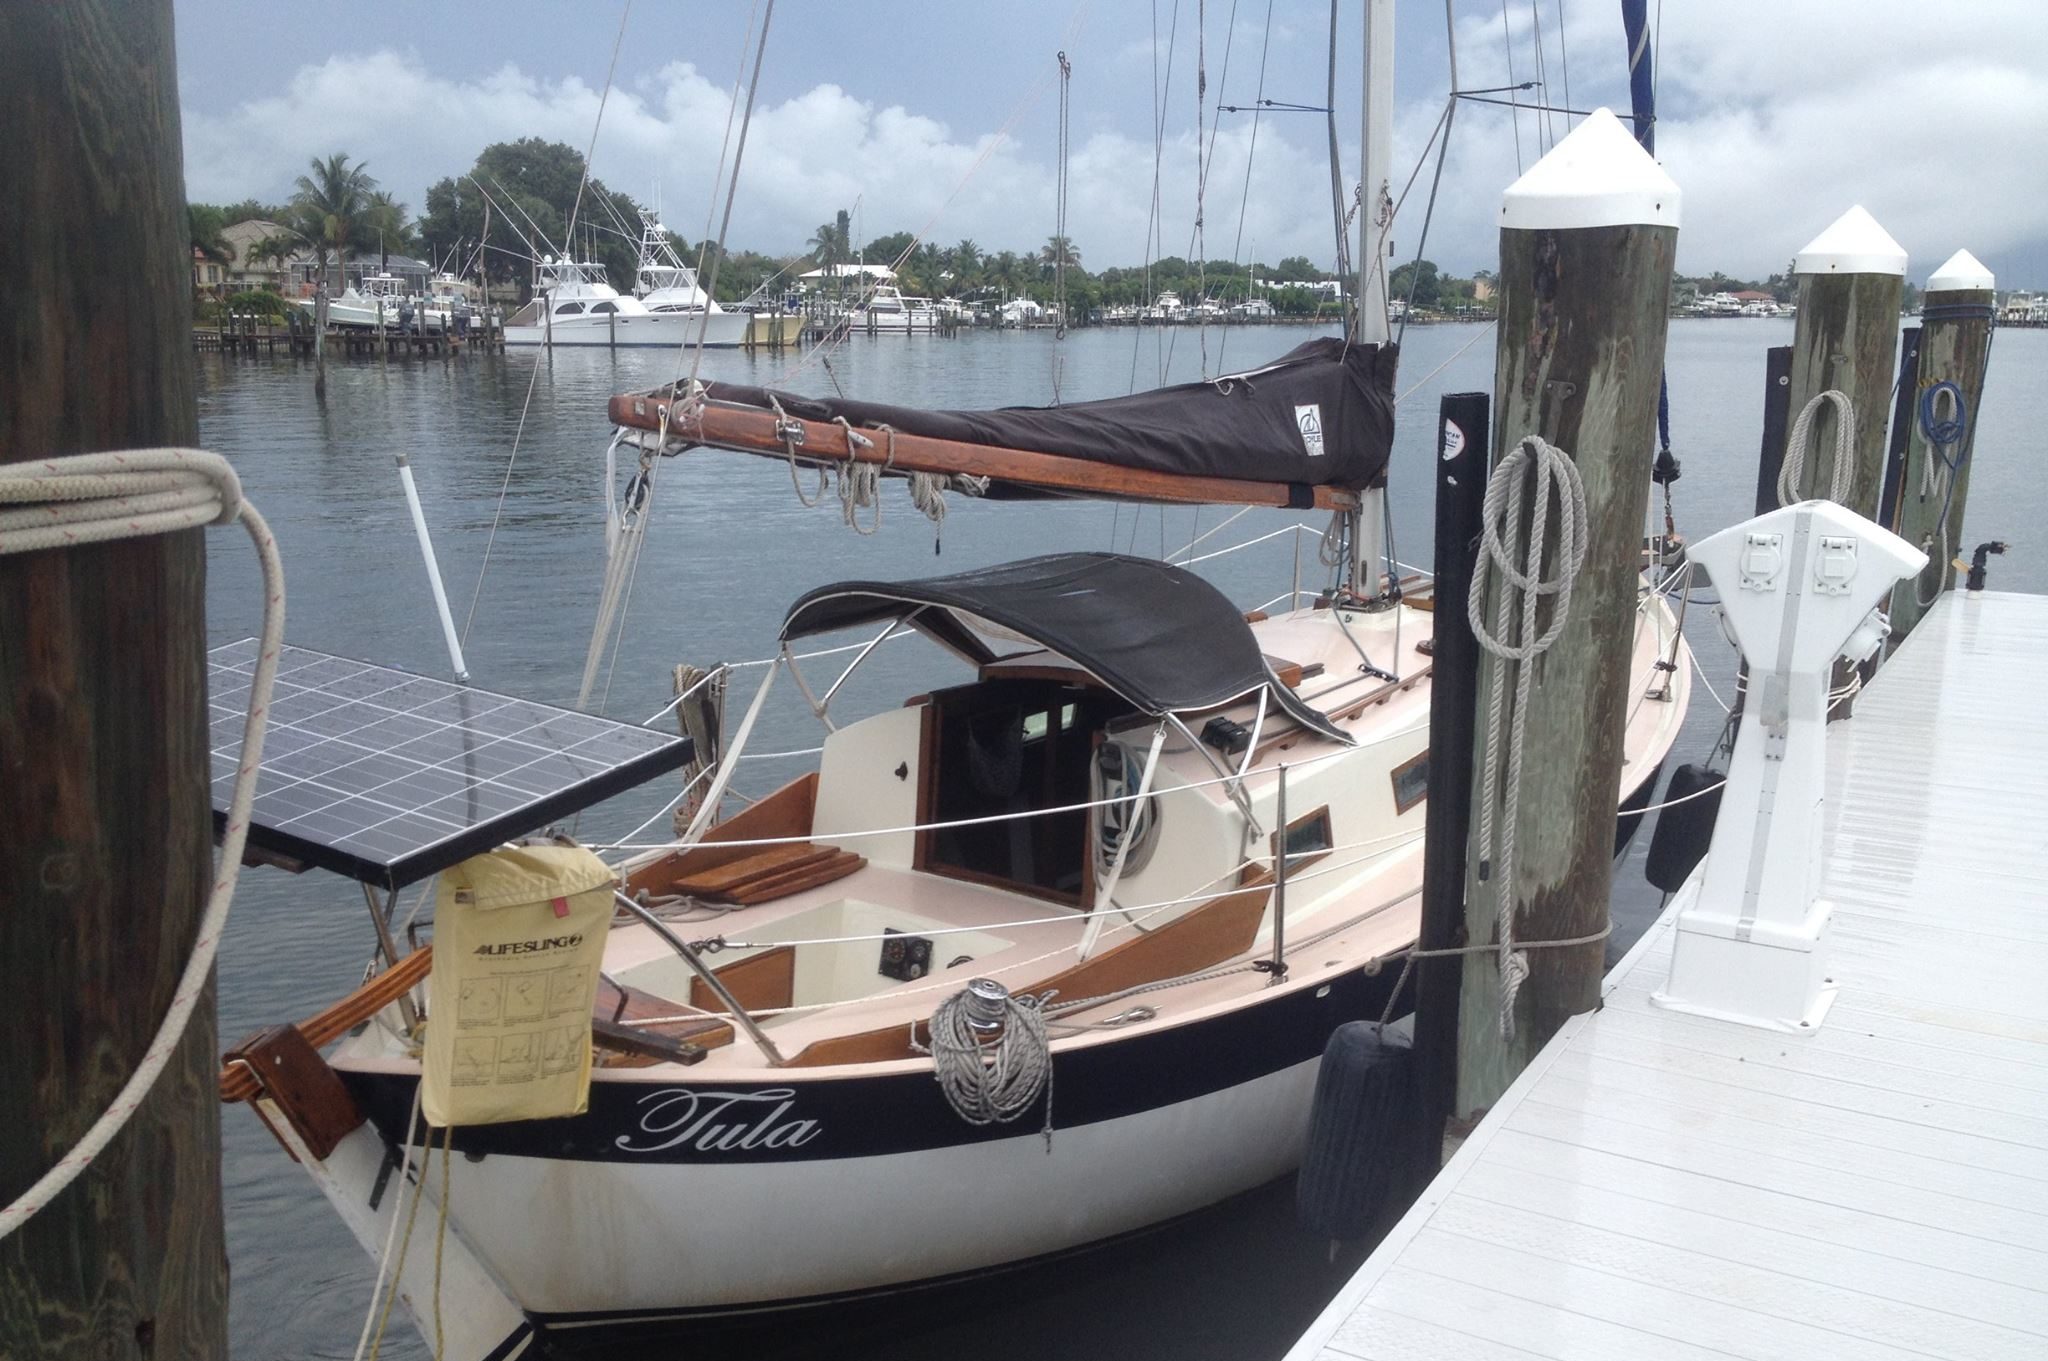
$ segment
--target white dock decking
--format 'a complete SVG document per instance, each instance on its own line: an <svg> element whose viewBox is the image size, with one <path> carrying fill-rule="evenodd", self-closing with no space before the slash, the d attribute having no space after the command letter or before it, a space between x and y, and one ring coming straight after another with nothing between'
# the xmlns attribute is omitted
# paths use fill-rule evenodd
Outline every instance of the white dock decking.
<svg viewBox="0 0 2048 1361"><path fill-rule="evenodd" d="M1818 1032L1799 1037L1657 1009L1649 1001L1668 971L1674 918L1667 912L1608 977L1605 1009L1570 1021L1542 1052L1290 1354L1289 1361L1572 1358L1945 1359L2048 1358L2048 701L2048 596L1946 595L1830 734L1826 893L1836 901L1831 971L1840 995Z"/></svg>

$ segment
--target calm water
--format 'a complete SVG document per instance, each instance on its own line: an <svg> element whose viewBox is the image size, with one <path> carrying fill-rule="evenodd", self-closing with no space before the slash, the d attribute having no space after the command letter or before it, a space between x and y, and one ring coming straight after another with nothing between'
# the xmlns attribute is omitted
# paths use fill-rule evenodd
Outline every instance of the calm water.
<svg viewBox="0 0 2048 1361"><path fill-rule="evenodd" d="M274 526L286 560L291 642L439 675L448 667L392 456L410 453L459 622L477 599L466 651L475 683L550 702L573 704L603 574L601 478L607 396L675 376L672 353L594 352L335 365L325 409L313 405L309 365L201 355L201 439L234 459L247 491ZM802 508L784 464L701 452L666 464L604 711L640 719L665 704L672 665L768 656L782 609L805 589L839 577L918 576L1062 549L1174 550L1225 513L1074 505L989 506L954 497L940 546L899 485L886 488L881 532L861 538L842 526L836 502ZM1292 1227L1291 1188L1283 1185L1122 1246L959 1292L692 1351L761 1357L890 1356L1253 1358L1279 1355L1356 1265ZM705 375L919 405L1037 403L1098 397L1201 374L1204 358L1197 332L996 333L854 341L795 374L787 357L710 354ZM234 1355L241 1360L351 1355L373 1268L321 1199L246 1110L224 1119ZM223 1040L315 1011L354 986L373 939L356 889L327 875L245 874L219 968ZM1789 320L1675 321L1668 349L1680 528L1696 538L1744 517L1752 507L1766 347L1791 341ZM2048 508L2024 453L2047 416L2048 330L2000 333L1982 411L1966 544L2001 536L2015 545L1993 568L1997 588L2048 591L2048 553L2025 532ZM1391 482L1401 558L1430 562L1430 461L1438 396L1491 387L1493 340L1469 325L1410 330L1401 389L1445 366L1403 402ZM834 703L848 715L890 706L955 674L919 641L884 647ZM260 612L253 559L237 536L214 535L208 626L216 644L255 633ZM1203 568L1248 608L1287 590L1294 554L1286 537ZM1306 337L1295 328L1208 335L1208 372L1263 362ZM1617 951L1653 916L1657 896L1640 877L1647 833L1616 872ZM816 724L782 686L753 745L764 752L815 745ZM1712 686L1728 695L1734 659L1706 609L1686 627ZM584 817L585 837L620 837L661 805L660 789ZM1698 760L1719 729L1721 708L1698 686L1679 757ZM1253 511L1203 546L1218 548L1293 522L1285 511ZM757 795L791 774L767 764L749 769L740 787ZM411 1328L394 1323L386 1356L425 1357ZM480 593L476 593L502 486L507 490Z"/></svg>

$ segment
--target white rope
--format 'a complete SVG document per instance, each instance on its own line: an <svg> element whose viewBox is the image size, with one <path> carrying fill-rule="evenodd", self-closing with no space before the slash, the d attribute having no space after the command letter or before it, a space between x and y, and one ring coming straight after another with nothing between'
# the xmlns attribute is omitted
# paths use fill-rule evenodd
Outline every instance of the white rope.
<svg viewBox="0 0 2048 1361"><path fill-rule="evenodd" d="M1830 389L1817 394L1805 404L1795 421L1788 438L1777 485L1780 506L1790 506L1806 498L1801 493L1812 428L1822 402L1831 402L1836 409L1837 431L1827 499L1846 505L1853 486L1854 470L1853 448L1855 413L1851 399L1840 390Z"/></svg>
<svg viewBox="0 0 2048 1361"><path fill-rule="evenodd" d="M352 1361L362 1361L370 1344L386 1281L393 1265L393 1250L397 1239L407 1185L410 1180L412 1149L409 1132L417 1127L424 1082L415 1085L413 1102L406 1126L409 1135L402 1144L403 1159L393 1209L393 1214L378 1261L378 1270L373 1282L373 1291ZM424 1194L424 1165L418 1193ZM392 1289L398 1289L398 1283L393 1279Z"/></svg>
<svg viewBox="0 0 2048 1361"><path fill-rule="evenodd" d="M261 563L264 586L264 616L240 758L214 882L185 968L154 1039L123 1088L67 1154L0 1213L0 1239L5 1239L59 1194L99 1156L141 1105L169 1061L210 978L242 860L283 631L285 582L274 537L259 513L243 499L239 482L228 462L217 454L186 447L80 455L0 466L0 534L0 554L42 551L240 521L249 533Z"/></svg>
<svg viewBox="0 0 2048 1361"><path fill-rule="evenodd" d="M1477 642L1495 658L1488 697L1486 747L1478 830L1480 883L1494 885L1500 984L1499 1032L1512 1038L1514 998L1528 970L1526 953L1515 948L1515 848L1526 717L1536 658L1555 642L1568 618L1571 593L1587 551L1586 496L1577 466L1561 449L1532 434L1494 468L1484 498L1481 564L1473 576L1467 612ZM1555 577L1542 576L1553 500L1557 517ZM1496 840L1497 791L1504 763L1508 814ZM1547 629L1537 633L1538 606L1545 595L1556 597ZM1526 542L1522 536L1524 502L1533 481L1534 499ZM1495 610L1490 626L1485 617L1485 599L1495 576ZM1506 708L1507 673L1511 662L1515 672L1513 708Z"/></svg>

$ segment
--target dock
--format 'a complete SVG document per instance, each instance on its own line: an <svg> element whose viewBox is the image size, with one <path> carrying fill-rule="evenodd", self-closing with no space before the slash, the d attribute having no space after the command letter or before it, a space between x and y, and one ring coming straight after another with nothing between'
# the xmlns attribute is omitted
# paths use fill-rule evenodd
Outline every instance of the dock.
<svg viewBox="0 0 2048 1361"><path fill-rule="evenodd" d="M1830 727L1822 895L1834 899L1832 965L1839 996L1818 1030L1792 1034L1675 1012L1652 1003L1668 975L1678 910L1669 909L1606 978L1602 1008L1566 1021L1291 1352L1288 1361L1575 1358L1950 1358L1979 1361L2048 1356L2048 717L2037 697L2048 659L2048 596L1946 593L1859 697L1853 718Z"/></svg>
<svg viewBox="0 0 2048 1361"><path fill-rule="evenodd" d="M457 354L467 350L500 353L505 349L502 321L493 314L481 311L468 332L455 332L440 328L403 327L394 319L390 325L378 328L329 324L324 340L330 353L351 355L436 356ZM191 331L193 348L197 351L310 357L314 352L315 330L311 319L295 308L281 318L247 313L225 313L212 325L195 325Z"/></svg>

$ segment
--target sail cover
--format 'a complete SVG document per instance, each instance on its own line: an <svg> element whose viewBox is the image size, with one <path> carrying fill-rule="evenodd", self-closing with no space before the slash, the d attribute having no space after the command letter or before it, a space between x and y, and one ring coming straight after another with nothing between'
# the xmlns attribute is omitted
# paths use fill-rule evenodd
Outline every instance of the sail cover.
<svg viewBox="0 0 2048 1361"><path fill-rule="evenodd" d="M1049 555L967 572L906 582L847 581L812 590L790 607L781 633L783 641L891 619L907 622L979 668L998 658L978 624L993 625L1060 654L1089 672L1114 692L1154 717L1209 709L1268 691L1274 704L1304 725L1347 745L1352 739L1275 677L1242 613L1214 586L1191 572L1159 561L1111 553L1085 552Z"/></svg>
<svg viewBox="0 0 2048 1361"><path fill-rule="evenodd" d="M931 410L838 398L815 398L718 381L705 386L708 399L766 409L776 404L790 416L817 421L845 420L857 427L887 426L902 433L971 444L1051 454L1155 472L1361 491L1382 479L1392 445L1395 349L1325 337L1309 341L1265 366L1235 374L1113 398L1048 407L1012 407L981 411ZM1037 493L998 481L989 495L1027 496Z"/></svg>

